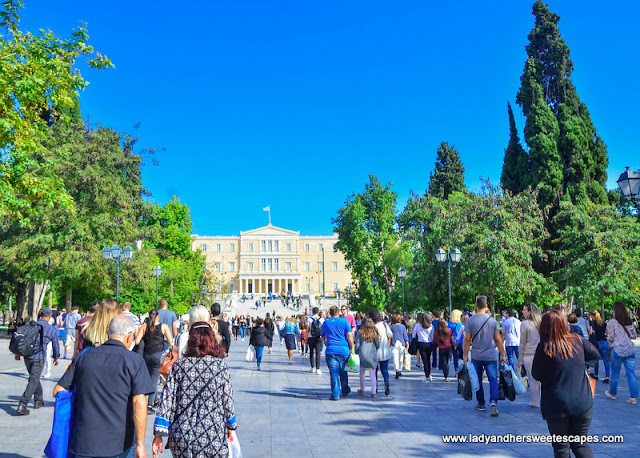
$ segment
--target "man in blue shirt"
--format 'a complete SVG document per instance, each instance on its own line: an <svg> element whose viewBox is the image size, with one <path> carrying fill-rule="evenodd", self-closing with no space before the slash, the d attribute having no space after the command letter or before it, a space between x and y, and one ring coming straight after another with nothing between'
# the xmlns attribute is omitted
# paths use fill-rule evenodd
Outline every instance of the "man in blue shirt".
<svg viewBox="0 0 640 458"><path fill-rule="evenodd" d="M336 401L340 399L340 393L344 397L348 396L351 390L348 384L348 376L346 368L350 352L354 349L353 331L348 321L344 318L339 317L338 307L332 306L329 310L330 318L324 321L321 330L321 336L326 347L325 353L327 364L330 374L332 394L330 400Z"/></svg>
<svg viewBox="0 0 640 458"><path fill-rule="evenodd" d="M29 374L27 386L20 400L16 411L18 415L28 415L29 411L27 405L31 398L34 397L34 410L44 406L44 402L42 386L40 382L40 378L44 367L47 345L52 342L54 365L58 366L59 350L59 335L58 328L50 325L49 320L53 314L49 307L43 307L40 312L37 323L42 329L42 337L39 339L32 355L24 357L25 365ZM14 358L19 361L21 356L17 355Z"/></svg>

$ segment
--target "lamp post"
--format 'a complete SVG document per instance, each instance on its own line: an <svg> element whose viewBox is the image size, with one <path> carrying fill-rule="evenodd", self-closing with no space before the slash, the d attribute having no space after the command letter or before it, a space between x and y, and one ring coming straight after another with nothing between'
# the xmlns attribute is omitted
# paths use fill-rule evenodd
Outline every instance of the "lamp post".
<svg viewBox="0 0 640 458"><path fill-rule="evenodd" d="M449 251L440 248L436 251L435 256L437 261L442 263L447 262L448 282L448 287L449 309L449 316L451 316L452 309L451 286L451 267L453 263L454 268L456 264L460 262L461 257L461 253L458 249L454 249Z"/></svg>
<svg viewBox="0 0 640 458"><path fill-rule="evenodd" d="M407 272L407 270L403 267L402 267L398 269L397 273L400 278L401 278L402 282L402 300L403 316L405 312L405 308L404 287L404 280L406 276Z"/></svg>
<svg viewBox="0 0 640 458"><path fill-rule="evenodd" d="M115 245L110 248L106 247L102 250L103 256L106 261L114 261L116 264L116 301L120 302L119 301L119 283L120 267L121 263L132 259L133 254L133 250L130 246L126 246L123 250L117 245Z"/></svg>
<svg viewBox="0 0 640 458"><path fill-rule="evenodd" d="M633 205L637 206L640 200L640 174L626 167L626 170L619 177L617 181L618 185L625 197L631 201Z"/></svg>
<svg viewBox="0 0 640 458"><path fill-rule="evenodd" d="M374 290L373 293L373 303L374 307L376 306L376 302L375 298L376 292L376 287L378 283L378 279L374 276L371 278L371 282Z"/></svg>
<svg viewBox="0 0 640 458"><path fill-rule="evenodd" d="M155 277L156 281L156 312L158 309L158 280L162 273L162 266L158 265L152 268L152 275Z"/></svg>

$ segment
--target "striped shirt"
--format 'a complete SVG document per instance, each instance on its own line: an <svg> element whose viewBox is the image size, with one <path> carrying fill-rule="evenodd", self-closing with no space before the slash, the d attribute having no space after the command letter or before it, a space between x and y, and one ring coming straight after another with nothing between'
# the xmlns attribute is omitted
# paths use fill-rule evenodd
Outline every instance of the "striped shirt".
<svg viewBox="0 0 640 458"><path fill-rule="evenodd" d="M122 314L130 318L134 323L136 327L136 332L140 327L140 321L137 315L134 314L129 311L124 311L120 314Z"/></svg>

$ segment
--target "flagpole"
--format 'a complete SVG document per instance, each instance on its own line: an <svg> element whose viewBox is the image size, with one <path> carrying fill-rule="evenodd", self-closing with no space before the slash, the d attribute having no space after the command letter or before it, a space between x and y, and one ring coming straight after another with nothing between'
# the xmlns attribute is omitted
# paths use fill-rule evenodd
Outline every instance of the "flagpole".
<svg viewBox="0 0 640 458"><path fill-rule="evenodd" d="M269 225L271 225L271 220L270 205L268 208L268 215L269 221Z"/></svg>

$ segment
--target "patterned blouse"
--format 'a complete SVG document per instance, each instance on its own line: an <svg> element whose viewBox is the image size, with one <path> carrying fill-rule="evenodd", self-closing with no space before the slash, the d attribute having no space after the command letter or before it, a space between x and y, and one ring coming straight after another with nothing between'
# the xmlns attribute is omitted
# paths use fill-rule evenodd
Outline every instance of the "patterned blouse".
<svg viewBox="0 0 640 458"><path fill-rule="evenodd" d="M631 339L636 339L636 333L635 328L631 325L626 327L627 333L619 322L615 319L610 319L607 325L607 339L612 346L616 354L621 357L627 357L633 355L635 352L635 346Z"/></svg>
<svg viewBox="0 0 640 458"><path fill-rule="evenodd" d="M180 358L174 363L165 386L157 412L154 427L154 434L168 436L166 448L170 449L174 457L183 458L228 457L227 430L236 428L232 387L228 368L224 360L210 356L200 358L190 357Z"/></svg>

